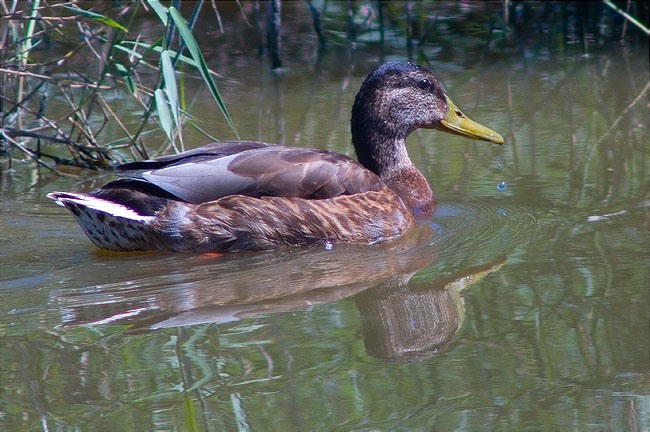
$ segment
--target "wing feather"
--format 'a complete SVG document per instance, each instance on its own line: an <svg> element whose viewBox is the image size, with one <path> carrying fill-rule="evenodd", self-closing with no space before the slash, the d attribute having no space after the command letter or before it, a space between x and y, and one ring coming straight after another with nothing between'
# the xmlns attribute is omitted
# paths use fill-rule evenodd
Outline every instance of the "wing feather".
<svg viewBox="0 0 650 432"><path fill-rule="evenodd" d="M184 153L124 165L119 169L124 180L117 180L114 185L108 184L107 188L123 187L130 182L141 191L143 181L184 201L197 204L216 200L231 195L297 197L312 199L322 199L380 189L383 183L376 175L346 156L326 151L279 146L255 142L226 142L210 144Z"/></svg>

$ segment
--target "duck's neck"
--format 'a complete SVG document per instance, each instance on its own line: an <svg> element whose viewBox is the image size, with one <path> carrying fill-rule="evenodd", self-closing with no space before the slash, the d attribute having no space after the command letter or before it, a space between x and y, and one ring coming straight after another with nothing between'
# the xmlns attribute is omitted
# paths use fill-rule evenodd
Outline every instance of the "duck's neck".
<svg viewBox="0 0 650 432"><path fill-rule="evenodd" d="M353 144L359 161L363 166L377 174L402 200L406 206L412 210L414 216L418 217L430 215L434 207L433 193L426 179L422 174L412 163L407 153L404 138L390 138L383 133L382 127L372 128L372 135L357 131L353 131ZM390 134L394 136L394 131Z"/></svg>
<svg viewBox="0 0 650 432"><path fill-rule="evenodd" d="M406 151L405 142L406 137L411 131L406 129L397 122L382 120L390 117L382 103L363 96L363 87L356 99L352 110L351 125L352 142L359 162L368 169L376 173L381 177L388 174L395 169L412 164Z"/></svg>
<svg viewBox="0 0 650 432"><path fill-rule="evenodd" d="M404 168L413 166L406 150L404 139L400 138L396 139L383 136L379 130L374 130L372 136L365 136L361 134L353 134L353 143L358 160L362 165L382 178L390 176L395 172Z"/></svg>
<svg viewBox="0 0 650 432"><path fill-rule="evenodd" d="M425 217L431 214L434 208L435 204L432 191L426 179L418 169L411 165L410 167L406 167L396 170L389 176L381 178L402 200L407 207L410 208L415 217Z"/></svg>

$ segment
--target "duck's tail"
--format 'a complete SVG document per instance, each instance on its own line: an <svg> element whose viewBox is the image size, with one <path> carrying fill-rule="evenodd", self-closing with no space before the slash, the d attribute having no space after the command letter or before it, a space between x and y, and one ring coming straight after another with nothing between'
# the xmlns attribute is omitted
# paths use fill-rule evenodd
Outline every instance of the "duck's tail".
<svg viewBox="0 0 650 432"><path fill-rule="evenodd" d="M51 192L47 196L70 211L86 234L96 246L104 249L125 251L132 250L145 250L152 249L148 238L151 234L151 224L155 222L155 216L142 213L126 205L89 194L64 192Z"/></svg>

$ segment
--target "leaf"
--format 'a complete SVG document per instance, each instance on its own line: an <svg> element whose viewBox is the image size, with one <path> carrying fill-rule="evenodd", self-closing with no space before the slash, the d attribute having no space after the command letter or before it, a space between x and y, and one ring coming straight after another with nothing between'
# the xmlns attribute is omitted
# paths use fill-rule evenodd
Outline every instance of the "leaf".
<svg viewBox="0 0 650 432"><path fill-rule="evenodd" d="M122 64L118 62L115 62L114 65L117 71L124 81L128 89L131 94L136 94L137 88L134 82L132 77L129 73L127 68Z"/></svg>
<svg viewBox="0 0 650 432"><path fill-rule="evenodd" d="M140 46L158 53L162 53L163 48L158 45L153 45L141 42L137 43L133 41L123 41L114 47L126 53L133 56L139 60L143 59L143 54L138 53L135 49L129 48L126 45ZM180 55L177 59L189 65L194 67L198 67L196 62L191 58L186 56ZM176 51L172 50L166 50L170 52L170 57L176 57L177 55Z"/></svg>
<svg viewBox="0 0 650 432"><path fill-rule="evenodd" d="M180 126L180 116L178 102L178 93L174 68L168 51L164 50L161 54L161 65L164 81L164 89L170 104L171 111L177 130Z"/></svg>
<svg viewBox="0 0 650 432"><path fill-rule="evenodd" d="M115 48L125 52L130 56L131 56L139 61L143 58L143 55L138 52L134 49L120 45L130 41L123 41L119 44L115 45ZM138 45L145 46L146 44L141 43Z"/></svg>
<svg viewBox="0 0 650 432"><path fill-rule="evenodd" d="M230 115L215 83L210 74L210 71L201 53L197 43L190 30L187 26L183 18L175 7L170 7L169 10L170 15L176 26L183 41L186 45L192 57L197 64L197 67L213 98L217 104L230 128L235 132L238 139L240 137L233 123Z"/></svg>
<svg viewBox="0 0 650 432"><path fill-rule="evenodd" d="M152 9L156 14L164 26L167 26L168 22L168 9L164 6L160 4L159 0L148 0L147 3Z"/></svg>
<svg viewBox="0 0 650 432"><path fill-rule="evenodd" d="M160 60L163 77L163 89L167 97L174 123L181 149L184 147L183 142L181 124L180 112L178 100L179 95L178 93L175 70L168 50L162 51Z"/></svg>
<svg viewBox="0 0 650 432"><path fill-rule="evenodd" d="M76 7L72 7L65 5L61 6L69 10L77 15L92 19L110 27L120 30L124 32L128 32L127 28L126 28L112 19L106 17L102 15L82 9Z"/></svg>
<svg viewBox="0 0 650 432"><path fill-rule="evenodd" d="M214 142L219 141L218 138L217 138L213 136L209 133L201 128L199 125L194 122L190 120L187 120L186 123L188 125L210 140Z"/></svg>
<svg viewBox="0 0 650 432"><path fill-rule="evenodd" d="M171 143L173 138L172 129L172 121L165 95L162 89L156 89L154 93L158 116L162 128L165 133L170 141Z"/></svg>

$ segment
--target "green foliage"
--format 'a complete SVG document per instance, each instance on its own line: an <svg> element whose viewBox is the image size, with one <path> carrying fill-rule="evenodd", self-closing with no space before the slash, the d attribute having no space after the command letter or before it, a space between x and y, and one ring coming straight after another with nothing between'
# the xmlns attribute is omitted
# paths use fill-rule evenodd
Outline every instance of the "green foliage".
<svg viewBox="0 0 650 432"><path fill-rule="evenodd" d="M0 102L0 139L8 149L17 150L44 167L58 171L63 164L97 169L110 166L113 162L146 157L150 152L163 153L170 144L177 152L183 149L182 126L191 118L184 110L184 74L198 72L223 115L229 129L237 136L237 132L213 77L215 73L208 67L195 39L184 19L176 9L163 7L158 1L144 1L121 5L117 15L108 3L98 4L90 10L64 4L44 5L35 0L26 17L12 21L3 20L0 30L4 38L12 42L3 53L2 98ZM139 35L132 39L128 29L146 6L165 29L166 36L154 42L141 41ZM127 123L118 116L125 110L115 110L116 101L132 105L141 121ZM59 49L50 52L37 49L41 44L70 44L74 47L61 54ZM106 130L113 130L116 125L125 136L102 144ZM0 0L2 8L19 16L19 3L10 3ZM55 101L65 101L65 107L50 108ZM176 46L172 46L176 35L180 36ZM162 131L164 140L156 140ZM191 56L181 54L186 48ZM121 16L120 22L111 15ZM183 64L193 69L182 69ZM56 162L55 167L48 160Z"/></svg>
<svg viewBox="0 0 650 432"><path fill-rule="evenodd" d="M173 6L169 10L170 15L174 23L177 27L183 41L186 45L197 65L199 71L213 98L219 107L230 127L235 131L234 125L223 100L215 83L211 76L211 72L206 63L196 41L179 12Z"/></svg>
<svg viewBox="0 0 650 432"><path fill-rule="evenodd" d="M76 7L66 6L68 5L61 5L66 9L80 16L92 19L98 22L113 28L126 32L129 31L125 27L113 20L102 15Z"/></svg>

